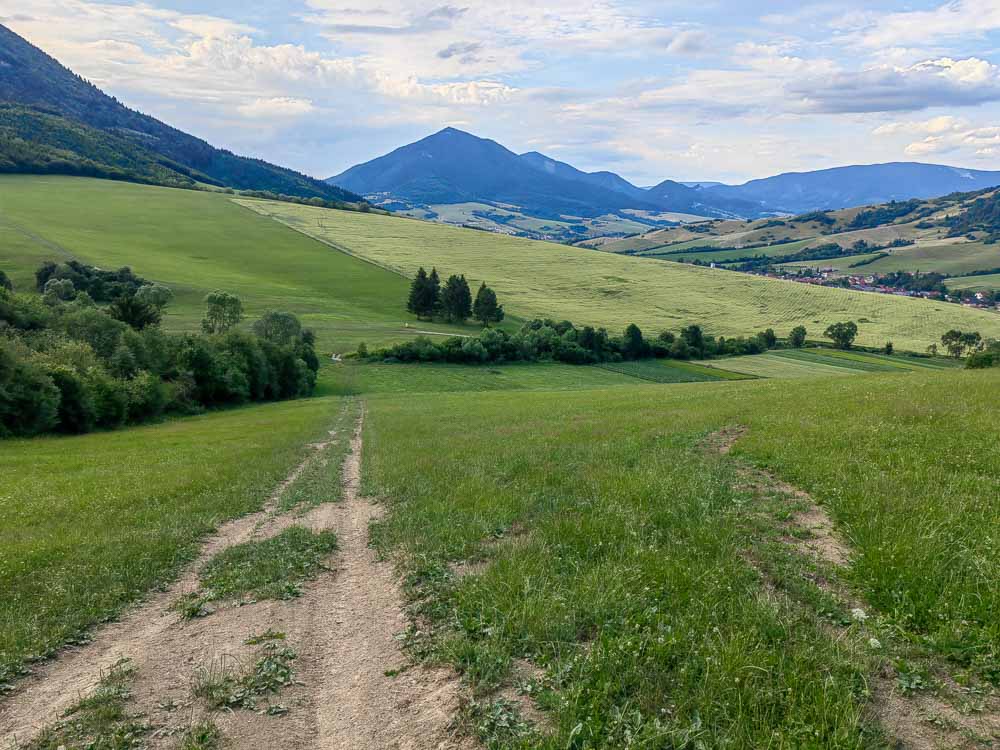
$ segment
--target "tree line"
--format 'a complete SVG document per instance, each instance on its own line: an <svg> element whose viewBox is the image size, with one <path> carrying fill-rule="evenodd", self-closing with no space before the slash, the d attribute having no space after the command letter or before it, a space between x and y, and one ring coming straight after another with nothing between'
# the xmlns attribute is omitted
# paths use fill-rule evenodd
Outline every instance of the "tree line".
<svg viewBox="0 0 1000 750"><path fill-rule="evenodd" d="M478 336L452 337L439 341L421 337L369 353L365 345L359 346L358 357L389 362L446 362L470 364L551 361L582 365L651 358L698 359L747 354L758 354L779 346L803 346L807 332L802 326L795 329L787 342L781 342L773 330L769 329L751 337L716 337L706 334L699 325L689 325L678 332L664 331L654 338L647 338L636 324L629 324L620 335L612 335L604 328L576 325L571 322L536 319L526 323L514 334L493 327L483 330Z"/></svg>
<svg viewBox="0 0 1000 750"><path fill-rule="evenodd" d="M252 324L250 332L235 329L244 320L241 300L221 290L206 296L206 311L201 334L168 334L160 328L160 319L172 296L169 288L143 281L126 268L112 273L81 264L44 265L36 276L43 294L17 294L9 283L0 283L0 436L28 436L51 431L78 433L147 421L168 414L193 414L215 406L294 398L312 393L320 363L314 349L314 336L291 312L268 312ZM100 303L85 289L89 288L104 300ZM77 290L74 278L85 288Z"/></svg>
<svg viewBox="0 0 1000 750"><path fill-rule="evenodd" d="M407 301L407 310L420 319L440 319L454 323L464 323L470 318L477 320L485 327L502 321L505 315L494 291L483 282L473 300L470 287L464 275L450 275L443 287L435 267L429 275L421 266L411 284Z"/></svg>

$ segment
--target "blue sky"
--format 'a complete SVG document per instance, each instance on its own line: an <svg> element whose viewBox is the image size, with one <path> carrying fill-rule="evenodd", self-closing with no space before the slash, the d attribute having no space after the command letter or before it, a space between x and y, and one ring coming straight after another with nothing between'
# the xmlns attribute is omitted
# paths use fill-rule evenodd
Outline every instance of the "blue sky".
<svg viewBox="0 0 1000 750"><path fill-rule="evenodd" d="M449 125L497 140L516 151L538 150L588 170L611 169L641 185L669 178L738 181L787 171L894 160L914 160L1000 170L1000 0L893 2L736 2L728 0L604 0L494 0L298 0L248 3L231 0L148 0L142 3L75 0L0 0L0 21L126 103L224 147L325 177Z"/></svg>

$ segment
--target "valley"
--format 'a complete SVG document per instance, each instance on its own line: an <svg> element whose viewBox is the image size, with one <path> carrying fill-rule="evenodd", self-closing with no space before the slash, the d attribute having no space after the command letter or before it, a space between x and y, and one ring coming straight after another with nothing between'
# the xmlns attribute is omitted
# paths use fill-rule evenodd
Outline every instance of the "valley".
<svg viewBox="0 0 1000 750"><path fill-rule="evenodd" d="M1000 743L1000 171L898 161L821 169L833 159L953 154L973 142L980 166L990 166L995 129L951 116L891 124L886 118L934 107L918 98L973 99L992 62L940 57L906 68L864 68L854 80L821 57L851 36L855 50L875 47L836 6L839 27L824 25L826 6L761 20L759 46L721 22L711 52L687 15L632 26L626 7L462 8L199 7L196 15L157 3L61 4L58 13L86 17L56 51L94 62L100 89L18 35L49 11L33 0L0 26L0 749L34 750L984 750ZM661 175L731 164L738 174L781 162L782 174L753 180L663 180ZM895 97L885 111L855 111L870 80ZM546 154L581 155L628 172L586 171ZM824 33L807 60L780 27L808 37L812 25ZM720 51L732 47L746 64L697 75ZM460 128L488 127L521 143L520 153ZM778 84L780 71L810 69L810 91ZM292 156L310 175L233 149ZM940 27L941 56L958 26L924 21L890 28ZM782 114L767 110L770 88L796 105ZM692 110L700 134L687 142L680 111ZM175 114L190 133L130 107ZM402 48L406 77L379 66ZM705 88L720 101L700 110L691 93ZM869 141L834 154L863 124ZM976 12L977 39L992 43L986 15ZM924 138L879 151L879 138ZM863 32L874 35L880 15L867 8ZM752 11L729 4L740 26ZM194 133L224 133L216 147ZM429 54L436 75L417 74Z"/></svg>

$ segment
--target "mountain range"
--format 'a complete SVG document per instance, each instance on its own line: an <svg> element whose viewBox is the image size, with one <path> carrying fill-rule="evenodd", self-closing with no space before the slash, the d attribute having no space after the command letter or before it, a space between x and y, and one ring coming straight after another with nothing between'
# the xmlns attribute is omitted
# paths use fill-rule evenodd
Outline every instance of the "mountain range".
<svg viewBox="0 0 1000 750"><path fill-rule="evenodd" d="M330 178L328 182L366 196L412 204L450 204L471 201L515 205L528 214L549 218L568 216L594 217L623 211L674 212L711 217L735 217L750 218L874 204L972 191L1000 185L1000 173L918 163L894 163L850 166L807 172L788 173L731 186L715 182L682 182L667 180L648 188L638 187L611 171L586 172L535 151L519 155L495 142L450 127Z"/></svg>
<svg viewBox="0 0 1000 750"><path fill-rule="evenodd" d="M234 189L265 191L303 198L318 198L330 201L358 201L360 197L312 177L257 159L238 156L127 107L77 75L9 29L0 24L0 172L76 174L187 187L200 183Z"/></svg>

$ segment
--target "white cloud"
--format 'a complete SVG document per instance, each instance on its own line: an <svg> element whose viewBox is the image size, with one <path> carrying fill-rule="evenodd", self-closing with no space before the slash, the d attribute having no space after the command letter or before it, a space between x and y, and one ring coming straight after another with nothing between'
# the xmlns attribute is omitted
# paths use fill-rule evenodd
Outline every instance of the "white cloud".
<svg viewBox="0 0 1000 750"><path fill-rule="evenodd" d="M312 100L289 97L271 97L269 98L259 98L238 107L238 112L248 118L259 119L279 119L296 118L311 114L316 110Z"/></svg>
<svg viewBox="0 0 1000 750"><path fill-rule="evenodd" d="M956 59L948 57L922 61L907 67L877 66L855 71L844 71L824 76L806 76L789 84L789 91L800 99L805 109L819 112L838 113L894 111L913 111L939 106L971 106L1000 100L1000 68L988 61L976 58Z"/></svg>
<svg viewBox="0 0 1000 750"><path fill-rule="evenodd" d="M897 12L868 18L864 28L859 31L858 37L865 46L875 49L911 45L935 44L957 37L980 36L990 31L1000 29L1000 0L953 0L931 10Z"/></svg>

